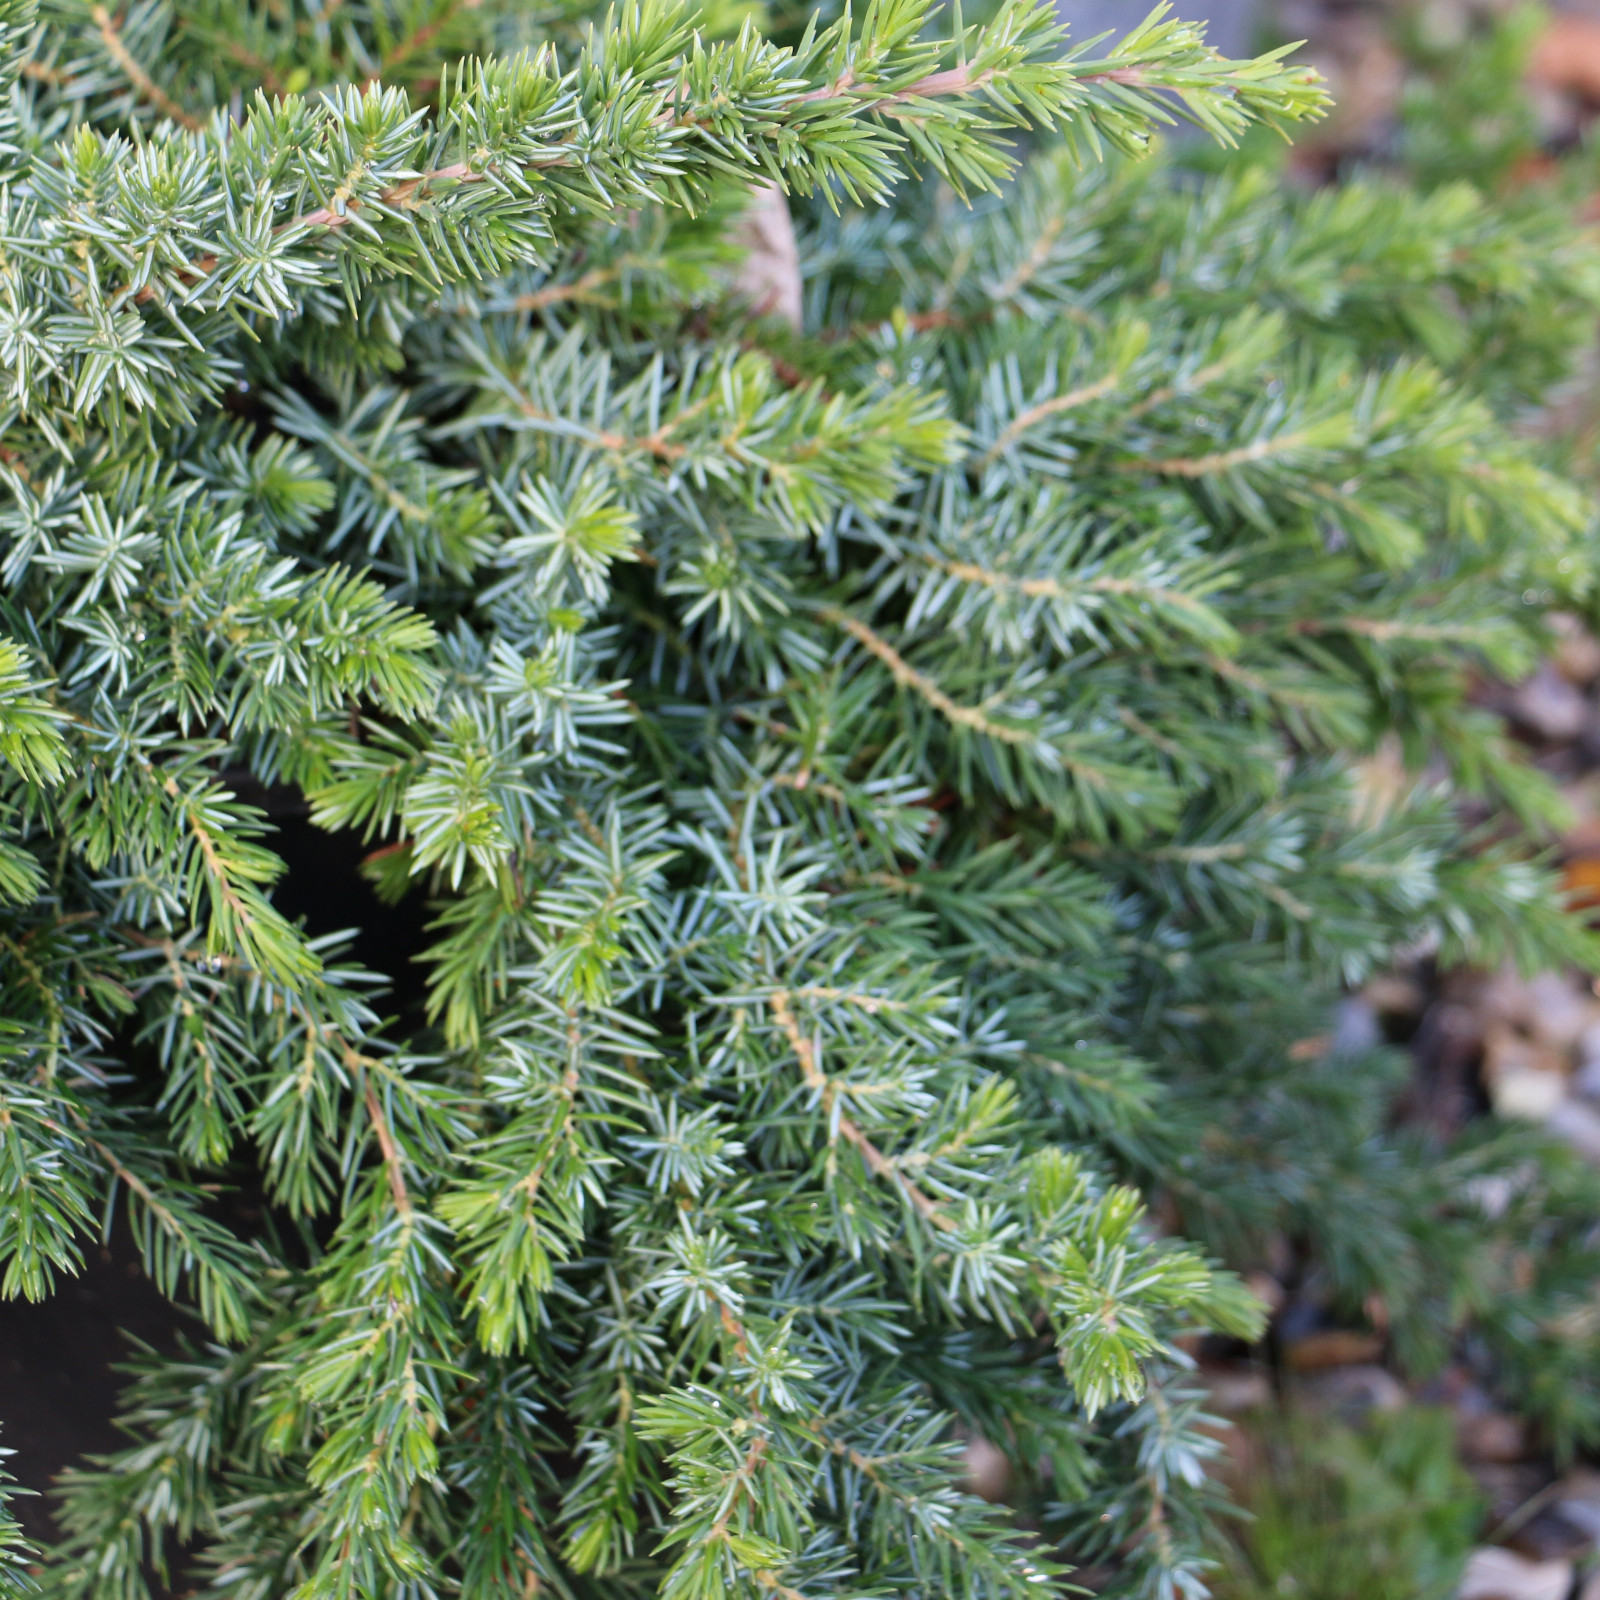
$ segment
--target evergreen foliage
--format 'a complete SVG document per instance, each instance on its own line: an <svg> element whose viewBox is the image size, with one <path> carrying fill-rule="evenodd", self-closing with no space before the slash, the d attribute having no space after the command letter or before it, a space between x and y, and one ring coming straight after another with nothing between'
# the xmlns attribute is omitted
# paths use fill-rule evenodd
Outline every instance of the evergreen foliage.
<svg viewBox="0 0 1600 1600"><path fill-rule="evenodd" d="M1537 824L1556 803L1464 696L1471 670L1517 671L1541 647L1543 611L1589 585L1588 503L1504 425L1559 365L1557 338L1600 298L1576 251L1504 223L1464 188L1416 201L1376 186L1296 201L1251 171L1195 186L1123 159L1177 114L1219 137L1317 112L1316 82L1279 58L1230 64L1159 14L1106 54L1067 53L1047 10L1010 0L966 19L893 0L774 42L752 23L645 0L613 13L410 5L7 5L12 180L1 196L0 1121L5 1292L37 1298L74 1270L105 1216L127 1214L150 1276L206 1325L178 1358L144 1355L128 1399L129 1450L70 1479L41 1583L52 1595L142 1600L179 1548L203 1595L1002 1596L1058 1592L1071 1561L1108 1561L1127 1593L1200 1595L1214 1494L1185 1335L1258 1333L1262 1311L1230 1270L1277 1230L1303 1238L1351 1304L1377 1292L1422 1360L1474 1313L1510 1361L1590 1279L1592 1248L1542 1178L1490 1207L1472 1183L1507 1151L1403 1152L1387 1129L1383 1053L1293 1049L1398 942L1431 939L1444 957L1588 959L1592 944L1516 840L1470 837L1451 791L1488 794ZM388 1019L383 981L273 906L282 863L237 774L303 790L318 826L360 833L375 894L431 905L424 1015ZM744 192L776 179L796 200L807 272L805 331L760 323L726 292ZM963 1430L1012 1453L1026 1525L962 1491ZM1569 1439L1600 1424L1594 1380L1533 1397ZM265 1196L271 1226L241 1234L217 1197L238 1184ZM1361 763L1392 737L1412 775L1384 792ZM1530 1270L1489 1245L1530 1226L1553 1241Z"/></svg>
<svg viewBox="0 0 1600 1600"><path fill-rule="evenodd" d="M1228 1572L1217 1588L1225 1600L1262 1600L1290 1589L1313 1600L1342 1600L1356 1594L1378 1600L1446 1600L1455 1594L1482 1517L1481 1491L1457 1459L1455 1419L1446 1411L1408 1407L1372 1416L1360 1429L1302 1418L1269 1432L1262 1441L1263 1471L1246 1499L1250 1517L1236 1525Z"/></svg>

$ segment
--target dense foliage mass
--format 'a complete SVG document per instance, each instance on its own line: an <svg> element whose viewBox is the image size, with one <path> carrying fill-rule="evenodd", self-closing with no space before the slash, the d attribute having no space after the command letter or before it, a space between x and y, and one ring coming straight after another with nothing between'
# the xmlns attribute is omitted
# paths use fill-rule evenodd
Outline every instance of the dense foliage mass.
<svg viewBox="0 0 1600 1600"><path fill-rule="evenodd" d="M1573 1201L1586 1180L1548 1160L1482 1199L1503 1148L1409 1149L1387 1131L1394 1066L1367 1041L1319 1038L1335 995L1405 942L1551 962L1587 949L1515 842L1466 837L1449 788L1487 793L1536 821L1551 803L1463 693L1475 666L1513 673L1539 647L1542 612L1588 584L1587 504L1505 426L1554 375L1597 290L1566 241L1505 225L1467 189L1289 199L1251 172L1187 188L1157 164L1093 164L1181 111L1218 137L1318 109L1317 85L1282 61L1221 62L1190 27L1157 18L1099 57L1067 54L1048 12L1014 0L967 20L896 0L776 43L752 25L645 2L596 19L506 5L53 4L42 20L8 0L10 186L0 193L0 756L0 1239L7 1294L46 1295L110 1212L128 1215L150 1275L208 1327L179 1357L150 1356L129 1397L130 1450L69 1482L47 1590L134 1600L177 1550L204 1595L1004 1596L1055 1592L1070 1562L1097 1561L1130 1593L1199 1594L1211 1491L1183 1336L1257 1333L1261 1310L1226 1268L1286 1235L1353 1305L1374 1294L1419 1362L1473 1325L1563 1439L1600 1422L1588 1325L1556 1326L1597 1266ZM275 909L271 830L236 794L244 777L304 792L319 827L360 833L375 894L432 907L417 1026L385 1022L381 976ZM795 200L806 276L801 330L746 314L729 291L747 186L776 179ZM961 1437L979 1432L1013 1456L1021 1525L961 1489ZM1360 763L1393 743L1411 776L1384 787ZM259 1196L269 1223L235 1228L226 1190Z"/></svg>

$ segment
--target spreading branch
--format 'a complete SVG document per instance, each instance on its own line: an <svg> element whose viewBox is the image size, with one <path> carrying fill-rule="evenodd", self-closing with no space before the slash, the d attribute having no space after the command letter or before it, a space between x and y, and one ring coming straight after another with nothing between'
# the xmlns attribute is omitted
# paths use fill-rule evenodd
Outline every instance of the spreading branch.
<svg viewBox="0 0 1600 1600"><path fill-rule="evenodd" d="M790 991L778 990L768 998L773 1017L789 1044L800 1066L804 1083L818 1097L830 1126L836 1126L841 1136L857 1150L872 1173L894 1184L929 1223L942 1229L952 1229L957 1225L941 1209L939 1205L904 1174L892 1159L884 1155L848 1114L837 1108L838 1088L820 1068L813 1044L803 1033L793 1012Z"/></svg>

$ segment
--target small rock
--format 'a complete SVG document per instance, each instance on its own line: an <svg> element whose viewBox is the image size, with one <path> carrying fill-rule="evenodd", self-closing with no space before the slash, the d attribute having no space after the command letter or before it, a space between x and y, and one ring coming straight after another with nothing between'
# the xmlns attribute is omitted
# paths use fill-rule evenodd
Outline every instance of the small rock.
<svg viewBox="0 0 1600 1600"><path fill-rule="evenodd" d="M1384 1368L1375 1364L1361 1364L1333 1369L1307 1378L1301 1384L1301 1392L1312 1405L1335 1414L1339 1419L1353 1423L1360 1421L1372 1412L1388 1412L1400 1409L1407 1403L1408 1396L1402 1384Z"/></svg>
<svg viewBox="0 0 1600 1600"><path fill-rule="evenodd" d="M1546 1129L1574 1149L1589 1162L1600 1165L1600 1112L1592 1106L1568 1097L1558 1104L1545 1120Z"/></svg>
<svg viewBox="0 0 1600 1600"><path fill-rule="evenodd" d="M1525 1506L1547 1486L1547 1470L1537 1462L1498 1463L1490 1462L1467 1462L1468 1468L1486 1502L1488 1525L1496 1526L1520 1513Z"/></svg>
<svg viewBox="0 0 1600 1600"><path fill-rule="evenodd" d="M1269 1314L1274 1315L1281 1311L1287 1298L1285 1289L1279 1279L1274 1274L1263 1271L1255 1271L1247 1274L1245 1280L1247 1287L1266 1307Z"/></svg>
<svg viewBox="0 0 1600 1600"><path fill-rule="evenodd" d="M1484 1032L1483 1071L1496 1111L1505 1116L1541 1121L1567 1096L1566 1056L1531 1038L1510 1022L1497 1019Z"/></svg>
<svg viewBox="0 0 1600 1600"><path fill-rule="evenodd" d="M963 1463L966 1485L971 1492L986 1501L997 1502L1003 1500L1010 1481L1010 1464L1005 1454L991 1442L980 1435L975 1435L967 1442Z"/></svg>
<svg viewBox="0 0 1600 1600"><path fill-rule="evenodd" d="M1528 69L1529 77L1536 83L1571 93L1587 104L1600 103L1600 25L1581 15L1554 16L1532 53Z"/></svg>
<svg viewBox="0 0 1600 1600"><path fill-rule="evenodd" d="M757 315L777 317L798 330L803 321L803 286L795 234L784 190L775 182L754 189L737 231L738 241L747 249L735 280L735 291Z"/></svg>
<svg viewBox="0 0 1600 1600"><path fill-rule="evenodd" d="M1495 1221L1505 1214L1516 1196L1517 1186L1511 1177L1503 1173L1480 1174L1465 1181L1461 1187L1462 1197L1479 1207L1486 1220Z"/></svg>
<svg viewBox="0 0 1600 1600"><path fill-rule="evenodd" d="M1567 1077L1560 1071L1529 1068L1517 1068L1495 1074L1489 1087L1495 1111L1502 1117L1539 1122L1549 1118L1567 1098Z"/></svg>
<svg viewBox="0 0 1600 1600"><path fill-rule="evenodd" d="M1557 1505L1541 1510L1517 1527L1507 1540L1510 1546L1535 1561L1576 1560L1593 1552L1594 1543L1590 1535Z"/></svg>
<svg viewBox="0 0 1600 1600"><path fill-rule="evenodd" d="M1551 662L1562 676L1579 687L1587 686L1600 677L1600 643L1579 618L1571 613L1556 612L1548 614L1546 620L1558 640Z"/></svg>
<svg viewBox="0 0 1600 1600"><path fill-rule="evenodd" d="M1569 910L1585 910L1600 905L1600 857L1593 844L1585 839L1581 851L1569 849L1570 858L1562 871L1562 882L1566 905ZM1597 734L1597 748L1600 748L1600 734Z"/></svg>
<svg viewBox="0 0 1600 1600"><path fill-rule="evenodd" d="M1483 1035L1486 1073L1491 1077L1502 1071L1523 1068L1564 1073L1568 1064L1567 1047L1558 1047L1535 1035L1532 1029L1501 1020L1490 1021Z"/></svg>
<svg viewBox="0 0 1600 1600"><path fill-rule="evenodd" d="M1576 1045L1576 1058L1581 1069L1592 1064L1600 1068L1600 1020L1591 1020L1579 1035Z"/></svg>
<svg viewBox="0 0 1600 1600"><path fill-rule="evenodd" d="M1581 991L1563 974L1543 971L1527 981L1528 1026L1535 1038L1552 1049L1565 1052L1573 1048L1594 1020L1593 997Z"/></svg>
<svg viewBox="0 0 1600 1600"><path fill-rule="evenodd" d="M1338 110L1311 136L1296 144L1292 158L1298 168L1311 169L1314 158L1334 153L1371 150L1390 124L1405 84L1405 65L1378 21L1358 14L1342 18L1339 31L1306 29L1314 34L1308 57L1329 82ZM1289 24L1289 37L1302 37Z"/></svg>
<svg viewBox="0 0 1600 1600"><path fill-rule="evenodd" d="M1520 1419L1500 1411L1488 1411L1480 1414L1463 1416L1458 1420L1458 1436L1460 1452L1468 1461L1483 1463L1512 1463L1522 1460L1527 1453L1526 1431Z"/></svg>
<svg viewBox="0 0 1600 1600"><path fill-rule="evenodd" d="M1572 1091L1588 1100L1600 1100L1600 1056L1583 1062L1572 1076L1571 1083Z"/></svg>
<svg viewBox="0 0 1600 1600"><path fill-rule="evenodd" d="M1456 1593L1456 1600L1565 1600L1573 1582L1573 1563L1568 1560L1532 1561L1509 1550L1493 1547L1480 1547L1471 1553Z"/></svg>
<svg viewBox="0 0 1600 1600"><path fill-rule="evenodd" d="M1325 1326L1326 1309L1321 1299L1310 1286L1303 1286L1299 1293L1289 1297L1275 1320L1280 1345L1286 1348L1315 1334ZM1277 1273L1281 1280L1288 1273Z"/></svg>
<svg viewBox="0 0 1600 1600"><path fill-rule="evenodd" d="M1383 1033L1375 1007L1363 997L1352 997L1342 1001L1335 1014L1334 1025L1329 1043L1329 1053L1336 1057L1362 1055L1377 1049L1383 1043Z"/></svg>
<svg viewBox="0 0 1600 1600"><path fill-rule="evenodd" d="M1592 1543L1600 1547L1600 1473L1588 1468L1580 1468L1570 1471L1561 1481L1554 1504L1568 1522L1585 1532Z"/></svg>
<svg viewBox="0 0 1600 1600"><path fill-rule="evenodd" d="M1588 705L1583 695L1549 663L1545 663L1527 680L1517 688L1511 698L1510 709L1514 718L1529 730L1552 742L1562 742L1576 738L1583 731L1588 715Z"/></svg>
<svg viewBox="0 0 1600 1600"><path fill-rule="evenodd" d="M1458 996L1469 1001L1485 1016L1494 1021L1522 1028L1529 1022L1530 1000L1527 982L1515 971L1508 968L1494 973L1477 987L1476 992Z"/></svg>
<svg viewBox="0 0 1600 1600"><path fill-rule="evenodd" d="M1231 1416L1264 1408L1271 1400L1271 1386L1265 1373L1251 1368L1208 1368L1199 1375L1207 1391L1206 1409L1223 1416Z"/></svg>
<svg viewBox="0 0 1600 1600"><path fill-rule="evenodd" d="M1560 800L1570 814L1571 822L1560 834L1560 845L1568 856L1578 856L1593 852L1600 839L1600 776L1591 770L1557 783ZM1592 708L1589 723L1579 742L1579 749L1592 760L1600 743L1597 739L1597 724L1600 714Z"/></svg>
<svg viewBox="0 0 1600 1600"><path fill-rule="evenodd" d="M1419 1393L1419 1400L1425 1404L1449 1404L1461 1418L1481 1416L1494 1410L1495 1406L1487 1391L1476 1382L1466 1368L1458 1364L1446 1368L1435 1378L1423 1385Z"/></svg>
<svg viewBox="0 0 1600 1600"><path fill-rule="evenodd" d="M1335 1367L1372 1363L1382 1354L1383 1336L1371 1332L1345 1329L1329 1329L1308 1334L1288 1344L1285 1353L1286 1363L1291 1370L1299 1372L1319 1371Z"/></svg>

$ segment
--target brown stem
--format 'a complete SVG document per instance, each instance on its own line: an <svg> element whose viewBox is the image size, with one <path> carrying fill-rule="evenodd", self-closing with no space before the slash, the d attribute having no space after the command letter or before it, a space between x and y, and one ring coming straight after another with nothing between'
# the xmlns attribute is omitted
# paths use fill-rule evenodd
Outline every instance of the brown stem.
<svg viewBox="0 0 1600 1600"><path fill-rule="evenodd" d="M966 63L956 67L932 74L915 82L907 88L885 97L885 102L902 102L913 99L924 99L976 91L994 78L994 71L984 71L973 77Z"/></svg>
<svg viewBox="0 0 1600 1600"><path fill-rule="evenodd" d="M800 988L792 992L798 998L838 1002L855 1006L870 1015L886 1011L897 1011L910 1009L908 1002L828 986L814 985Z"/></svg>
<svg viewBox="0 0 1600 1600"><path fill-rule="evenodd" d="M889 643L858 619L833 607L826 607L821 613L822 617L847 631L889 668L897 684L911 688L951 722L1013 745L1033 744L1036 736L1026 731L995 722L980 709L961 705L953 700L929 678L910 665Z"/></svg>
<svg viewBox="0 0 1600 1600"><path fill-rule="evenodd" d="M1094 382L1036 404L1019 413L1000 433L982 458L982 465L989 466L1020 436L1045 418L1065 412L1105 396L1115 390L1121 379L1120 373L1113 372Z"/></svg>
<svg viewBox="0 0 1600 1600"><path fill-rule="evenodd" d="M966 64L923 77L906 88L866 100L861 108L868 111L921 99L975 92L995 77L991 69L973 75ZM104 7L96 3L92 13L109 50L138 90L164 113L195 131L204 126L166 96L129 54ZM457 163L380 191L377 200L386 205L405 205L420 187L433 182L456 180L467 182L481 181L488 173L475 173L464 163ZM273 231L280 233L298 227L342 227L360 207L361 201L351 197L340 211L323 207L285 222ZM792 105L839 97L854 88L853 74L848 70L830 86L801 94ZM1084 76L1078 82L1144 83L1142 69L1128 68ZM216 257L202 257L191 263L186 273L198 281L216 269ZM696 119L673 114L669 104L657 121L686 126ZM134 296L139 302L157 298L158 291L147 285ZM532 164L533 168L566 165L564 157Z"/></svg>
<svg viewBox="0 0 1600 1600"><path fill-rule="evenodd" d="M120 1162L108 1147L86 1133L83 1141L106 1165L111 1171L141 1202L169 1236L181 1241L186 1238L183 1228L171 1211L160 1203L154 1192L134 1173Z"/></svg>
<svg viewBox="0 0 1600 1600"><path fill-rule="evenodd" d="M802 1593L782 1583L775 1573L766 1569L753 1571L752 1577L760 1587L776 1596L778 1600L808 1600Z"/></svg>
<svg viewBox="0 0 1600 1600"><path fill-rule="evenodd" d="M1447 624L1434 624L1355 616L1344 616L1322 620L1307 618L1297 620L1291 627L1295 634L1315 636L1340 632L1355 634L1379 642L1407 641L1420 643L1457 641L1462 637L1463 630Z"/></svg>
<svg viewBox="0 0 1600 1600"><path fill-rule="evenodd" d="M740 1466L736 1471L734 1489L727 1505L714 1523L707 1537L707 1542L727 1540L727 1527L741 1500L750 1494L750 1484L768 1448L768 1438L760 1434L752 1441Z"/></svg>
<svg viewBox="0 0 1600 1600"><path fill-rule="evenodd" d="M408 1218L412 1214L413 1208L404 1178L403 1160L379 1101L377 1093L369 1077L365 1084L365 1101L370 1121L379 1144L396 1210Z"/></svg>
<svg viewBox="0 0 1600 1600"><path fill-rule="evenodd" d="M138 93L164 115L191 131L198 131L205 125L201 120L190 115L158 86L128 50L122 38L117 21L98 3L91 7L90 17L96 26L108 52Z"/></svg>
<svg viewBox="0 0 1600 1600"><path fill-rule="evenodd" d="M1032 598L1044 598L1070 602L1087 593L1139 598L1197 613L1206 611L1205 603L1177 589L1133 579L1123 579L1101 576L1077 584L1063 583L1053 578L1017 578L966 562L931 559L931 564L960 580L1003 591L1010 590Z"/></svg>
<svg viewBox="0 0 1600 1600"><path fill-rule="evenodd" d="M377 198L380 203L392 206L403 206L409 203L418 190L428 183L443 181L473 182L482 180L488 174L473 172L466 163L455 163L447 167L434 170L379 191ZM324 228L335 230L347 224L361 208L361 200L351 196L343 202L342 209L323 207L287 220L272 231L278 235L300 228ZM219 262L214 255L195 258L183 271L183 276L198 282L214 272ZM147 284L132 297L142 303L158 298L161 291Z"/></svg>
<svg viewBox="0 0 1600 1600"><path fill-rule="evenodd" d="M849 798L843 789L824 780L818 779L808 770L797 773L782 772L769 775L765 780L774 787L815 794L842 806L848 804Z"/></svg>
<svg viewBox="0 0 1600 1600"><path fill-rule="evenodd" d="M1119 464L1118 470L1126 472L1146 471L1162 475L1198 478L1269 458L1294 448L1304 441L1304 433L1296 432L1259 440L1249 445L1200 457L1163 459L1139 458Z"/></svg>
<svg viewBox="0 0 1600 1600"><path fill-rule="evenodd" d="M1207 385L1227 372L1231 363L1225 360L1220 360L1198 370L1180 383L1159 387L1122 413L1125 420L1139 417L1181 394L1189 394Z"/></svg>
<svg viewBox="0 0 1600 1600"><path fill-rule="evenodd" d="M1128 86L1144 86L1147 81L1144 69L1133 67L1110 70L1106 72L1086 75L1075 81L1082 83L1100 83L1105 82Z"/></svg>
<svg viewBox="0 0 1600 1600"><path fill-rule="evenodd" d="M213 891L217 895L244 927L248 928L256 921L233 885L211 832L200 820L192 803L184 797L175 780L169 776L161 781L161 787L168 796L180 802L183 815L199 847Z"/></svg>
<svg viewBox="0 0 1600 1600"><path fill-rule="evenodd" d="M375 71L366 77L363 86L369 87L426 47L462 7L459 3L449 6L443 14L426 24L402 41L392 53L383 57ZM466 0L467 9L474 8L478 0Z"/></svg>
<svg viewBox="0 0 1600 1600"><path fill-rule="evenodd" d="M31 60L23 63L20 69L21 76L37 82L41 82L55 88L60 88L70 85L73 81L71 75L64 71Z"/></svg>
<svg viewBox="0 0 1600 1600"><path fill-rule="evenodd" d="M860 1153L871 1172L896 1184L924 1218L933 1225L948 1231L957 1225L941 1211L939 1204L916 1185L882 1152L846 1113L837 1113L836 1124L841 1135ZM804 1083L817 1094L830 1121L835 1121L836 1087L821 1070L811 1041L804 1036L791 1008L789 991L778 990L769 999L773 1018L785 1036L800 1065Z"/></svg>
<svg viewBox="0 0 1600 1600"><path fill-rule="evenodd" d="M574 282L549 285L517 297L511 303L511 309L522 311L543 309L548 306L571 300L584 300L592 297L596 289L619 276L615 269L592 269Z"/></svg>

